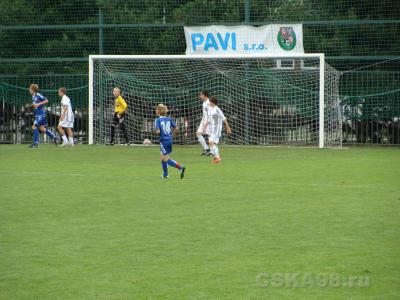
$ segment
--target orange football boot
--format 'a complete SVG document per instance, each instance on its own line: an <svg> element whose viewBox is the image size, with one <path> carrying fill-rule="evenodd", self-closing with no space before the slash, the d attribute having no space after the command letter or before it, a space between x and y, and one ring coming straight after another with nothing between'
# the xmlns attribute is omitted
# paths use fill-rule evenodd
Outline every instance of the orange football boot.
<svg viewBox="0 0 400 300"><path fill-rule="evenodd" d="M221 162L221 158L214 158L212 161L213 164L217 164Z"/></svg>

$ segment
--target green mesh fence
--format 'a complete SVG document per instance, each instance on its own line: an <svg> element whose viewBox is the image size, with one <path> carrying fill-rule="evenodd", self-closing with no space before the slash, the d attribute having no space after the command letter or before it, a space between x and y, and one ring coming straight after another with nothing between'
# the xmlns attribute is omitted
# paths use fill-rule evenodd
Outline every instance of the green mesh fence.
<svg viewBox="0 0 400 300"><path fill-rule="evenodd" d="M68 93L73 100L73 108L75 112L75 120L74 128L78 142L85 142L87 139L87 104L88 100L87 85L87 73L80 75L56 75L18 76L14 75L4 76L0 76L0 143L24 143L32 141L32 134L31 127L34 118L32 109L30 107L31 101L31 97L28 91L28 87L31 82L36 82L40 86L45 88L41 91L49 100L47 107L46 114L49 128L55 131L58 124L61 111L60 99L57 93L58 87L65 86L76 87L68 89Z"/></svg>
<svg viewBox="0 0 400 300"><path fill-rule="evenodd" d="M244 24L259 25L273 23L285 23L303 22L305 52L325 52L329 64L340 71L358 70L342 74L339 89L344 103L352 103L352 122L365 122L349 129L349 142L393 143L399 138L388 138L389 131L396 136L396 130L387 129L385 134L377 134L375 128L373 133L360 139L354 127L376 127L379 118L388 126L397 126L399 115L399 103L398 78L400 70L399 60L393 60L400 54L400 19L400 0L363 1L345 0L231 0L83 0L20 0L16 1L0 0L0 11L5 12L0 20L0 74L1 90L13 91L15 95L2 96L0 101L7 103L19 95L29 99L28 93L22 92L30 82L38 81L37 75L46 76L41 87L46 90L57 89L51 83L54 78L65 76L65 85L70 89L83 90L87 95L86 76L83 82L71 80L71 74L87 74L87 58L89 54L183 54L186 46L184 38L183 25L225 24L230 25ZM362 66L390 61L371 68L357 70ZM13 82L8 75L23 76ZM76 101L82 101L80 96ZM377 138L372 135L385 137Z"/></svg>
<svg viewBox="0 0 400 300"><path fill-rule="evenodd" d="M80 62L89 54L99 53L110 54L179 54L184 52L185 44L182 25L225 24L240 24L245 23L257 25L287 22L302 22L304 29L304 46L306 52L322 52L332 59L339 56L380 56L374 59L398 55L400 47L400 40L396 38L400 31L400 21L398 17L400 10L399 1L385 0L378 2L369 0L359 1L346 0L330 1L312 1L308 0L276 1L244 0L240 1L206 0L151 0L147 1L125 0L107 0L65 1L21 0L16 2L0 0L0 11L7 11L0 21L0 36L1 40L0 57L3 62L22 62L30 59L33 64L37 58L40 64L46 59L62 58L66 61ZM74 66L75 71L83 72L85 68L84 64ZM54 70L48 66L43 66L42 70L47 73ZM71 65L67 65L64 72L71 72ZM3 70L10 66L2 65ZM56 71L61 70L54 65Z"/></svg>

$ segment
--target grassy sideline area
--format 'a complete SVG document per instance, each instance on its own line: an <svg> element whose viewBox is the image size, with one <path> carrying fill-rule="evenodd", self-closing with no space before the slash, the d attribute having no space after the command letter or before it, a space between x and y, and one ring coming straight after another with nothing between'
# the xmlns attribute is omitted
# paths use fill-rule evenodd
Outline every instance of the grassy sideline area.
<svg viewBox="0 0 400 300"><path fill-rule="evenodd" d="M399 299L400 288L400 148L351 147L340 150L307 148L221 147L222 164L212 165L210 158L200 157L200 148L191 146L175 146L172 158L187 166L187 176L181 181L176 170L170 168L170 180L160 180L161 169L158 147L81 146L63 149L48 145L29 150L26 145L0 145L0 299L255 299Z"/></svg>

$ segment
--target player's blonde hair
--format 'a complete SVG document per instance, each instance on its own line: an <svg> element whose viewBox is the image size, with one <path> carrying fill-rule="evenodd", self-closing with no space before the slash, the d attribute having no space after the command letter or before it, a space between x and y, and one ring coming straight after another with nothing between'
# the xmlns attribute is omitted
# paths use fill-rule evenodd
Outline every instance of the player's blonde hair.
<svg viewBox="0 0 400 300"><path fill-rule="evenodd" d="M157 113L162 116L165 116L166 115L168 111L168 107L166 105L162 104L158 104L156 108Z"/></svg>
<svg viewBox="0 0 400 300"><path fill-rule="evenodd" d="M31 88L29 89L35 92L35 93L39 92L39 88L38 84L31 84L29 88Z"/></svg>
<svg viewBox="0 0 400 300"><path fill-rule="evenodd" d="M60 89L59 87L59 91L65 95L66 93L66 88L65 87L61 87Z"/></svg>

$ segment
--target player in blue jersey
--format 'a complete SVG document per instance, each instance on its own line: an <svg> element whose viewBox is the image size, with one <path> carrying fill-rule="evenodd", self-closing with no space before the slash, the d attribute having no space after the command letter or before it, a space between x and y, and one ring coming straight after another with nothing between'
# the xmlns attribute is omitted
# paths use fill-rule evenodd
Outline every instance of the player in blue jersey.
<svg viewBox="0 0 400 300"><path fill-rule="evenodd" d="M33 143L29 148L37 148L39 141L39 129L42 133L46 133L57 145L57 142L55 134L47 128L47 124L45 106L48 102L48 99L46 97L39 93L39 88L37 84L31 84L29 90L29 91L32 96L32 105L34 109L34 119L35 117L34 123L32 126L33 133L34 135L34 139Z"/></svg>
<svg viewBox="0 0 400 300"><path fill-rule="evenodd" d="M161 178L165 179L168 178L168 165L178 169L180 172L180 178L183 179L185 172L185 166L181 165L169 157L172 152L172 146L173 138L177 133L179 131L175 123L171 118L167 116L168 108L164 104L159 104L156 109L156 113L158 117L155 122L155 126L156 134L160 136L159 140L160 144L161 156L161 161L163 172Z"/></svg>

